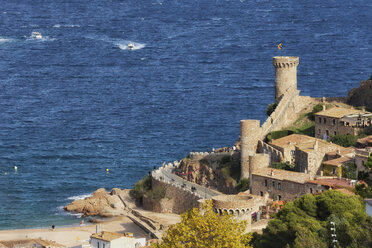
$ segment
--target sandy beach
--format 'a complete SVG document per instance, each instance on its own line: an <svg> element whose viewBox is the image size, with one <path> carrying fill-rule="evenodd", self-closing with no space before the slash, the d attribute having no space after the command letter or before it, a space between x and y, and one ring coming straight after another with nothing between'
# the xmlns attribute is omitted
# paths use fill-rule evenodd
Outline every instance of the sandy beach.
<svg viewBox="0 0 372 248"><path fill-rule="evenodd" d="M70 247L74 247L79 246L83 244L87 244L90 238L90 235L96 231L96 225L98 225L100 231L107 231L116 232L120 233L129 232L133 233L136 238L145 237L149 239L149 235L135 224L128 218L123 216L124 217L116 217L111 220L102 222L103 223L95 224L88 223L81 226L75 227L66 227L58 228L58 225L53 231L51 228L39 229L26 229L8 230L4 230L0 231L0 241L13 240L27 239L34 238L39 238L54 241L65 246Z"/></svg>

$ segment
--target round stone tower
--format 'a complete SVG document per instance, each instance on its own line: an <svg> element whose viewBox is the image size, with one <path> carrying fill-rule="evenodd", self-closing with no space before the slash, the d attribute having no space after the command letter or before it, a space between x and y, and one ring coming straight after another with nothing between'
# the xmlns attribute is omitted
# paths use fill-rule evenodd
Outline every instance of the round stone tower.
<svg viewBox="0 0 372 248"><path fill-rule="evenodd" d="M260 125L260 121L258 120L241 120L240 125L241 123L241 178L248 178L249 176L249 156L250 156L256 153L258 141L260 137L261 130Z"/></svg>
<svg viewBox="0 0 372 248"><path fill-rule="evenodd" d="M252 177L252 173L259 171L263 168L268 167L270 162L269 156L270 155L261 153L259 154L255 154L251 156L249 156L249 186L251 194L252 192L252 181L253 183Z"/></svg>
<svg viewBox="0 0 372 248"><path fill-rule="evenodd" d="M276 57L273 57L273 64L275 68L275 100L277 104L285 92L289 89L293 90L297 89L297 67L299 63L299 57L285 56L280 56Z"/></svg>

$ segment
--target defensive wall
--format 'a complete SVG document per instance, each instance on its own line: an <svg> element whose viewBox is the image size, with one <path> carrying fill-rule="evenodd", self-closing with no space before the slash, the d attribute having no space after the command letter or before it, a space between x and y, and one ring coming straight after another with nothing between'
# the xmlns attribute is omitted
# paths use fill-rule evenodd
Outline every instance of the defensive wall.
<svg viewBox="0 0 372 248"><path fill-rule="evenodd" d="M158 202L153 202L151 199L144 197L143 201L143 205L144 209L156 212L173 213L180 214L192 208L199 206L198 200L203 199L210 199L214 196L221 194L221 193L194 183L188 181L172 173L172 168L173 170L178 162L176 163L170 163L163 166L156 170L152 171L152 187L156 187L159 186L165 189L165 197Z"/></svg>
<svg viewBox="0 0 372 248"><path fill-rule="evenodd" d="M307 96L299 96L300 91L297 88L297 67L299 63L299 57L292 57L285 56L281 57L273 57L273 63L275 70L275 102L277 105L275 109L261 127L259 120L241 120L241 178L247 178L249 175L249 156L253 156L257 151L259 141L265 139L266 135L270 132L279 130L292 124L298 118L300 113L306 108L309 108L312 98Z"/></svg>

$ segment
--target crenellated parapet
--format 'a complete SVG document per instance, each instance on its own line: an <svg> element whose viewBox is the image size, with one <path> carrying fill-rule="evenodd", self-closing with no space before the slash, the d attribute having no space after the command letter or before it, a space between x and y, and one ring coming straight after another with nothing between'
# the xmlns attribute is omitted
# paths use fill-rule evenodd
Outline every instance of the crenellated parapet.
<svg viewBox="0 0 372 248"><path fill-rule="evenodd" d="M275 68L275 99L277 104L281 99L284 94L289 91L297 90L297 67L299 63L299 57L285 56L273 57L273 64Z"/></svg>

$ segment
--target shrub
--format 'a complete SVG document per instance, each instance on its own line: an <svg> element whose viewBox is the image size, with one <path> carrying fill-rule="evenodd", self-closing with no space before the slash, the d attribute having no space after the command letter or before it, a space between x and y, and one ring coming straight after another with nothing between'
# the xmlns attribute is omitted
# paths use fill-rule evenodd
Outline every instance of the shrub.
<svg viewBox="0 0 372 248"><path fill-rule="evenodd" d="M346 164L342 166L342 177L351 179L355 179L357 178L356 173L356 169L357 169L355 164L353 163L346 163Z"/></svg>
<svg viewBox="0 0 372 248"><path fill-rule="evenodd" d="M278 131L275 131L270 133L267 137L267 138L270 142L272 140L281 138L289 135L294 133L293 131L289 130L282 130Z"/></svg>
<svg viewBox="0 0 372 248"><path fill-rule="evenodd" d="M314 121L315 120L315 116L314 114L323 110L323 106L322 104L318 104L314 106L312 112L310 112L308 116L310 120Z"/></svg>
<svg viewBox="0 0 372 248"><path fill-rule="evenodd" d="M154 186L152 190L148 191L147 190L146 196L148 196L154 203L158 202L165 197L165 192L166 194L165 188L162 186Z"/></svg>
<svg viewBox="0 0 372 248"><path fill-rule="evenodd" d="M242 192L243 192L249 189L249 180L248 178L244 178L240 180L236 187L237 191Z"/></svg>
<svg viewBox="0 0 372 248"><path fill-rule="evenodd" d="M148 174L147 176L138 181L134 186L133 195L136 199L141 199L146 193L148 191L151 189L151 178Z"/></svg>
<svg viewBox="0 0 372 248"><path fill-rule="evenodd" d="M293 164L285 163L282 162L278 163L272 163L270 166L270 168L283 169L281 170L295 171L295 165Z"/></svg>
<svg viewBox="0 0 372 248"><path fill-rule="evenodd" d="M338 145L345 147L355 146L358 138L357 136L349 135L343 135L339 134L341 135L335 135L330 137L330 141Z"/></svg>
<svg viewBox="0 0 372 248"><path fill-rule="evenodd" d="M266 114L269 116L274 112L277 106L277 105L276 103L272 103L268 105L266 110Z"/></svg>

